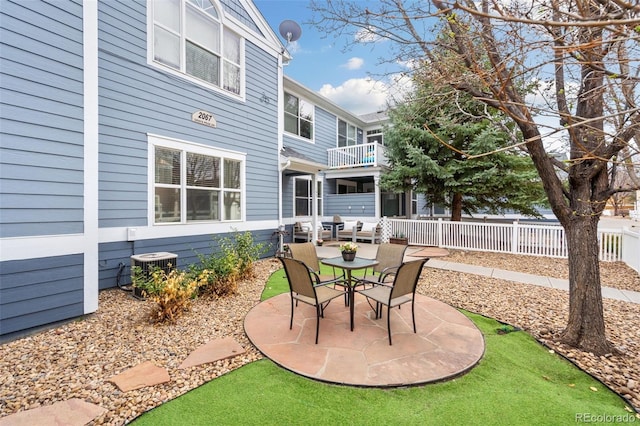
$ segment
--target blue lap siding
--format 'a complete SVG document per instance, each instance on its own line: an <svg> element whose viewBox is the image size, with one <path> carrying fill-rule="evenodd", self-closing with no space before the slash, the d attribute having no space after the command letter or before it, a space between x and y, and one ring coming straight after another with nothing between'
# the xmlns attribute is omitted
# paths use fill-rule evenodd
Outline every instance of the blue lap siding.
<svg viewBox="0 0 640 426"><path fill-rule="evenodd" d="M185 268L198 260L196 252L207 254L216 248L212 235L232 237L232 229L250 230L256 242L270 244L278 221L279 137L278 116L281 43L252 8L244 9L245 1L222 0L223 25L230 24L244 40L242 64L244 80L242 96L234 96L148 63L148 0L99 0L95 3L78 0L48 2L1 0L0 96L2 100L0 120L0 244L0 335L10 334L95 311L98 290L115 287L121 263L128 269L131 254L165 251L178 254L178 267ZM183 225L150 223L150 202L150 135L246 155L242 199L245 216L237 222L212 222L215 232L204 223ZM193 122L190 116L199 109L213 113L218 125L214 128ZM84 56L87 40L97 47L96 65ZM87 110L96 109L96 125L87 131ZM143 236L128 242L128 228L135 228ZM92 38L84 28L97 29L97 38ZM6 252L6 247L18 248L19 254ZM273 255L274 246L263 254ZM97 217L97 228L90 222Z"/></svg>
<svg viewBox="0 0 640 426"><path fill-rule="evenodd" d="M6 334L81 315L83 314L83 290L84 284L82 255L63 256L3 262L0 266L0 334Z"/></svg>

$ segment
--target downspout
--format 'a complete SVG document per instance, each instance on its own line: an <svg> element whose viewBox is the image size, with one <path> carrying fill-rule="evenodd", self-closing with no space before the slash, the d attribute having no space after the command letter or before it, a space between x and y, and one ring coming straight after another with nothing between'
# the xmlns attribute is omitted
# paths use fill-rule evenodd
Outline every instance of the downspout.
<svg viewBox="0 0 640 426"><path fill-rule="evenodd" d="M278 211L277 215L278 229L284 226L283 221L283 209L282 205L283 199L282 195L283 187L283 172L290 164L289 160L283 167L280 161L280 158L283 147L283 142L284 116L279 112L284 111L283 88L283 55L278 55L278 84L277 107L278 132L277 153L276 157L278 174Z"/></svg>
<svg viewBox="0 0 640 426"><path fill-rule="evenodd" d="M374 202L375 208L375 217L378 221L381 217L381 193L379 184L380 180L380 172L378 172L374 177L374 190L375 204Z"/></svg>

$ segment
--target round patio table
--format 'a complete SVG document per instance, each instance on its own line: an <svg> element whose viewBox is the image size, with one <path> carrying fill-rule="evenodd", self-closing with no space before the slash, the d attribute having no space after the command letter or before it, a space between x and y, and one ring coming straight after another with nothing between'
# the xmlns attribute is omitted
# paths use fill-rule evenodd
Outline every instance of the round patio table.
<svg viewBox="0 0 640 426"><path fill-rule="evenodd" d="M351 261L346 261L340 256L331 258L321 259L321 263L342 269L346 271L347 279L348 291L350 310L350 327L352 332L354 328L354 288L355 284L352 278L352 270L365 269L376 265L379 263L377 260L357 257Z"/></svg>

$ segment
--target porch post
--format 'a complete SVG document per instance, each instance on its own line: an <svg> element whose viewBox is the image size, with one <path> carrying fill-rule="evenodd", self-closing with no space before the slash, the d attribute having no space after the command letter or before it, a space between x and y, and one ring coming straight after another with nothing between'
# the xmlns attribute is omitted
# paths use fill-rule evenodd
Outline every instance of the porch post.
<svg viewBox="0 0 640 426"><path fill-rule="evenodd" d="M379 174L375 174L377 175L374 175L374 198L375 196L374 209L375 217L376 219L381 217L381 193L379 185L380 178Z"/></svg>
<svg viewBox="0 0 640 426"><path fill-rule="evenodd" d="M312 189L311 187L312 195L312 216L311 214L312 220L312 237L314 245L317 244L318 236L318 231L317 227L318 221L318 207L317 209L318 204L317 191L318 173L313 173L312 182Z"/></svg>

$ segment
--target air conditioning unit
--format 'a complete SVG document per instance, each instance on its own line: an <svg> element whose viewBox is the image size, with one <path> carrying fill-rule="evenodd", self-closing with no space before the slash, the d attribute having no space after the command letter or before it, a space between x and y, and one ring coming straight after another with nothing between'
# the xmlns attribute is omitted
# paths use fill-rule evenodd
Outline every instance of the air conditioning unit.
<svg viewBox="0 0 640 426"><path fill-rule="evenodd" d="M150 276L154 269L160 268L166 273L167 273L176 268L178 254L166 252L156 252L154 253L149 253L134 255L130 256L131 262L132 280L133 282L133 272L135 267L139 267L142 271L143 277L147 278ZM138 298L143 298L141 290L133 286L133 295Z"/></svg>

